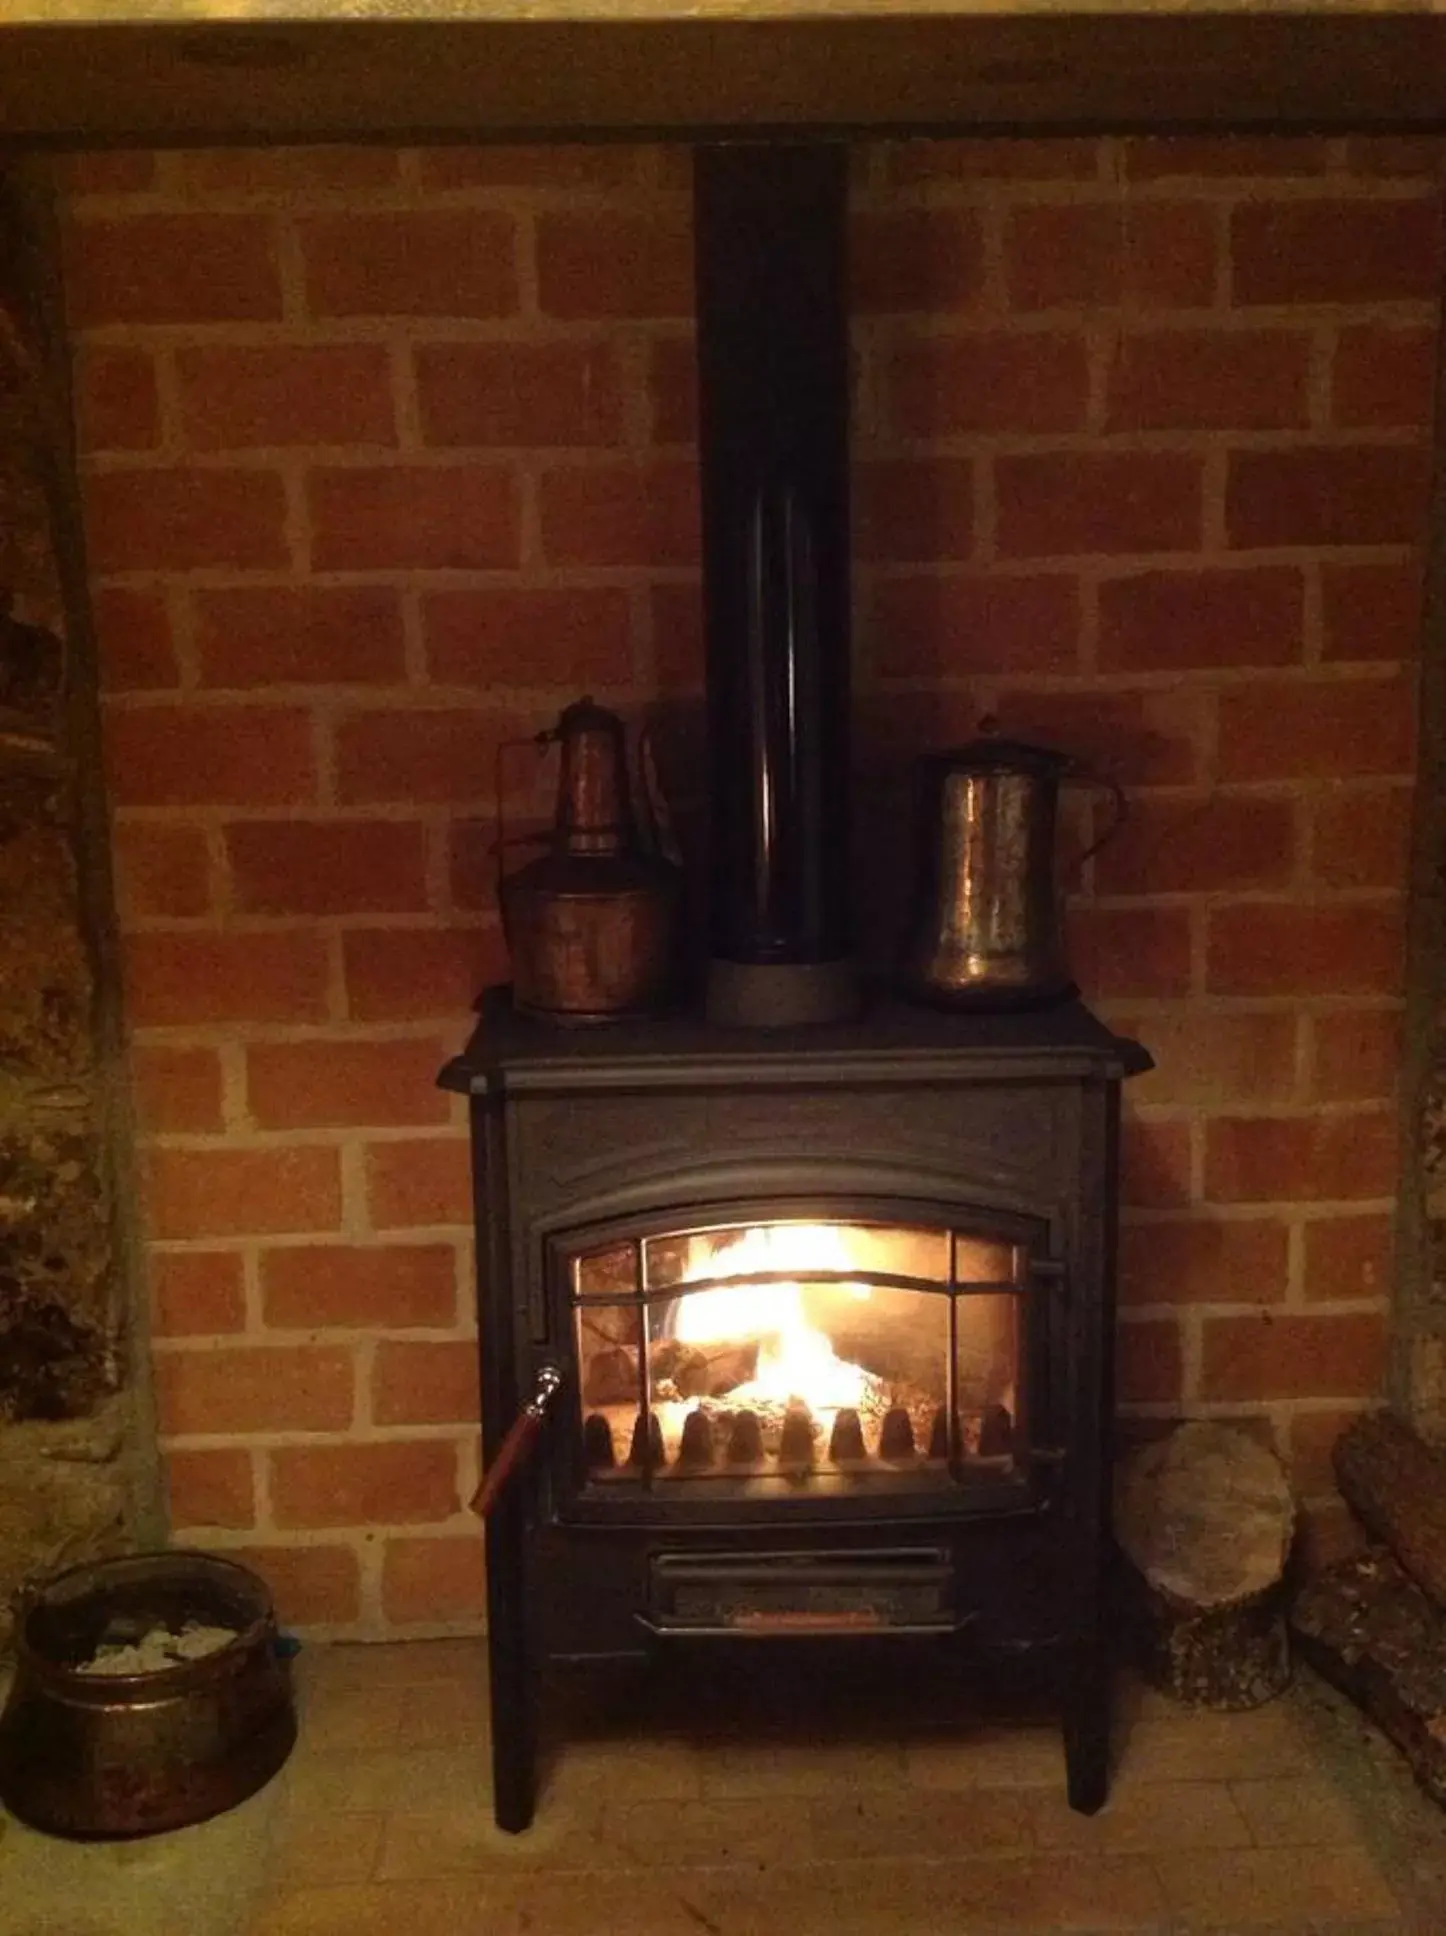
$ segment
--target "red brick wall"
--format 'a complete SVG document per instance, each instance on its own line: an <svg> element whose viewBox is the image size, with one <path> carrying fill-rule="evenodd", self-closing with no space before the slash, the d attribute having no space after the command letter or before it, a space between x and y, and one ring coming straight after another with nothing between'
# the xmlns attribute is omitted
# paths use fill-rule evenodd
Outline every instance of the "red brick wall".
<svg viewBox="0 0 1446 1936"><path fill-rule="evenodd" d="M70 174L69 271L137 1090L145 1140L159 1402L177 1531L260 1559L295 1622L361 1632L474 1624L480 1612L479 1542L461 1507L476 1474L465 1123L431 1079L501 957L485 867L495 745L585 688L626 706L698 684L686 161L676 150L180 154L79 160ZM1126 1157L1121 1406L1140 1419L1202 1410L1269 1420L1311 1495L1340 1417L1379 1394L1386 1326L1401 919L1438 256L1435 157L1405 143L941 144L861 154L856 207L859 737L874 881L900 874L890 803L908 754L969 731L980 711L1098 758L1132 789L1134 820L1082 883L1072 941L1086 993L1153 1046L1160 1068L1134 1087Z"/></svg>

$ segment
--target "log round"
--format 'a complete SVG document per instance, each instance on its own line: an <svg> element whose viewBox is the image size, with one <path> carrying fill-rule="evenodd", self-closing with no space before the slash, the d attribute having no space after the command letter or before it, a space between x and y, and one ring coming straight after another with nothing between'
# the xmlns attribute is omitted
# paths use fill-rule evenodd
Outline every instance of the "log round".
<svg viewBox="0 0 1446 1936"><path fill-rule="evenodd" d="M1294 1528L1294 1502L1281 1463L1268 1448L1242 1431L1207 1421L1181 1425L1167 1439L1139 1448L1119 1464L1115 1488L1115 1538L1125 1557L1124 1586L1127 1617L1142 1665L1151 1681L1187 1705L1226 1710L1254 1707L1282 1692L1291 1674L1285 1618L1284 1574Z"/></svg>

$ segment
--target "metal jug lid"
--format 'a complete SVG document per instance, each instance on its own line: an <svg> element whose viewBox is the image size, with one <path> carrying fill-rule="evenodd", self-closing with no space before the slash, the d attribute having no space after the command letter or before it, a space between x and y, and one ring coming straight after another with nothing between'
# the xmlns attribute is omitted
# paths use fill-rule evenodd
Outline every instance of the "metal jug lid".
<svg viewBox="0 0 1446 1936"><path fill-rule="evenodd" d="M562 739L574 734L592 730L622 733L626 730L619 714L597 704L590 695L585 695L564 707L550 732L551 737Z"/></svg>
<svg viewBox="0 0 1446 1936"><path fill-rule="evenodd" d="M1054 748L985 734L956 748L942 751L935 755L932 763L942 770L981 772L1022 772L1048 778L1057 777L1072 764L1071 756Z"/></svg>

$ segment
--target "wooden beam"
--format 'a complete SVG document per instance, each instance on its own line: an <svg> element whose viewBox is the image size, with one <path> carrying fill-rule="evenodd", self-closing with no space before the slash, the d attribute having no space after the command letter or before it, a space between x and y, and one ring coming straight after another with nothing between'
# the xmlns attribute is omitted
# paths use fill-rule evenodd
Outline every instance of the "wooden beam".
<svg viewBox="0 0 1446 1936"><path fill-rule="evenodd" d="M0 24L0 142L59 147L351 140L564 139L806 131L844 135L910 132L1123 132L1153 130L1426 130L1446 126L1446 14L1286 10L1024 13L1011 9L948 12L857 1L853 9L705 4L685 16L645 13L641 0L623 0L611 11L576 0L535 0L524 20L494 8L486 18L293 19L268 6L265 19L125 21L120 0L100 24Z"/></svg>

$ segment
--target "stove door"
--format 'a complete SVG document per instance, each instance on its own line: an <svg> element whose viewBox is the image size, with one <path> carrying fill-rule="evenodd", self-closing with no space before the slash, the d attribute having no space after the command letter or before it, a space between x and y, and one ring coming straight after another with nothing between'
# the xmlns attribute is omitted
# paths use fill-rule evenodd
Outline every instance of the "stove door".
<svg viewBox="0 0 1446 1936"><path fill-rule="evenodd" d="M1051 1264L1044 1227L1010 1216L916 1214L823 1213L815 1206L750 1207L553 1240L551 1266L573 1351L571 1497L589 1507L694 1509L708 1501L900 1511L907 1498L926 1508L1019 1501L1037 1464L1036 1447L1048 1405L1038 1368L1049 1361L1050 1310L1060 1274Z"/></svg>

